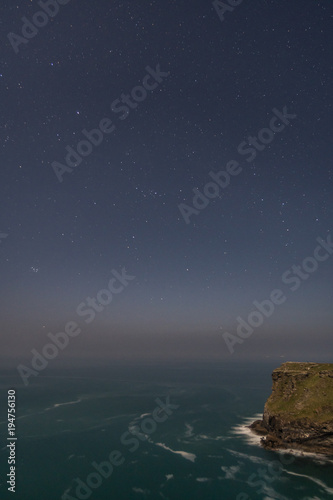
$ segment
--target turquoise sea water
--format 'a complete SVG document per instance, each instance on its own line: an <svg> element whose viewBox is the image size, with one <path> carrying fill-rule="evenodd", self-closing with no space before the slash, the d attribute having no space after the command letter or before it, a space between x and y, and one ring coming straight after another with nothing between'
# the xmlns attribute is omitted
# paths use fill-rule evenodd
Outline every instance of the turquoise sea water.
<svg viewBox="0 0 333 500"><path fill-rule="evenodd" d="M99 500L131 500L158 499L181 500L212 499L241 500L260 499L325 500L333 497L332 461L318 457L274 453L261 448L256 437L251 434L246 426L261 412L271 389L271 372L278 364L225 364L221 363L181 363L157 366L114 365L102 368L81 368L41 374L26 388L18 384L18 378L3 372L1 379L1 471L0 498L14 498L18 500L51 500L65 498L89 498ZM5 400L7 389L14 386L17 390L17 443L16 494L8 493L6 483L7 465ZM110 453L116 451L112 456L116 464L106 479L98 475L92 464L109 461ZM169 415L163 410L156 410L158 397L161 402L168 401L177 408L168 409ZM89 486L77 490L78 478L87 485L87 479L92 472ZM129 431L140 433L135 437Z"/></svg>

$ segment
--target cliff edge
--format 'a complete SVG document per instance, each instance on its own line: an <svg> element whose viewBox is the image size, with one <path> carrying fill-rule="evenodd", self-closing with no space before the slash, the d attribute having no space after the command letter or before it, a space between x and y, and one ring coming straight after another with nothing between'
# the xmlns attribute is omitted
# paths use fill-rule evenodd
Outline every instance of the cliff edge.
<svg viewBox="0 0 333 500"><path fill-rule="evenodd" d="M333 364L325 364L309 362L286 362L272 372L273 381L272 392L264 407L263 419L255 421L250 427L254 432L263 436L261 440L263 446L270 449L289 448L318 453L333 455Z"/></svg>

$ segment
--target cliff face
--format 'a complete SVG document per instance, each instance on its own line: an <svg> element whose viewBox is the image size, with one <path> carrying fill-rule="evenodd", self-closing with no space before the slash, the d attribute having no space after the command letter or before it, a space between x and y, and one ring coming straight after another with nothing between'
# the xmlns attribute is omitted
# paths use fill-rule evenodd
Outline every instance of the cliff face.
<svg viewBox="0 0 333 500"><path fill-rule="evenodd" d="M262 421L255 421L251 427L254 431L263 435L262 444L267 448L291 448L306 451L333 455L333 364L301 363L287 362L274 370L272 375L273 381L272 393L266 402Z"/></svg>

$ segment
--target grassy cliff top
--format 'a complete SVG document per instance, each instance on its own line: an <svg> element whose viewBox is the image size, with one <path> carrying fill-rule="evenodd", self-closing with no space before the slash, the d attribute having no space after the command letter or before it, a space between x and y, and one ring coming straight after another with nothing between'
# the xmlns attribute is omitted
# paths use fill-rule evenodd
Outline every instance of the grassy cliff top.
<svg viewBox="0 0 333 500"><path fill-rule="evenodd" d="M272 394L267 401L266 406L270 413L279 414L287 418L297 419L308 418L317 422L333 421L333 364L313 363L304 363L288 362L283 364L273 372L273 390Z"/></svg>
<svg viewBox="0 0 333 500"><path fill-rule="evenodd" d="M333 371L333 363L325 363L303 362L285 362L278 368L276 370L303 372L304 371L310 371L310 373L322 371L326 370L331 371Z"/></svg>

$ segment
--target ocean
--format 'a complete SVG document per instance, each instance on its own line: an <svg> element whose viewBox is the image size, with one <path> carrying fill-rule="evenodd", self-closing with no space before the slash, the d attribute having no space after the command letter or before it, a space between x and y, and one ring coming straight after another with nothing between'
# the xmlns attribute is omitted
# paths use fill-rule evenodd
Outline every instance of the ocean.
<svg viewBox="0 0 333 500"><path fill-rule="evenodd" d="M58 500L62 499L121 500L167 499L172 500L249 500L260 499L325 500L333 497L332 460L314 455L283 453L264 450L247 426L262 413L265 402L271 391L271 373L280 363L221 363L179 362L143 365L110 362L110 366L84 367L50 371L45 370L26 387L21 384L14 371L1 373L0 462L0 499L13 498L17 500ZM16 436L15 493L7 491L6 476L8 472L7 423L6 407L7 389L16 389Z"/></svg>

